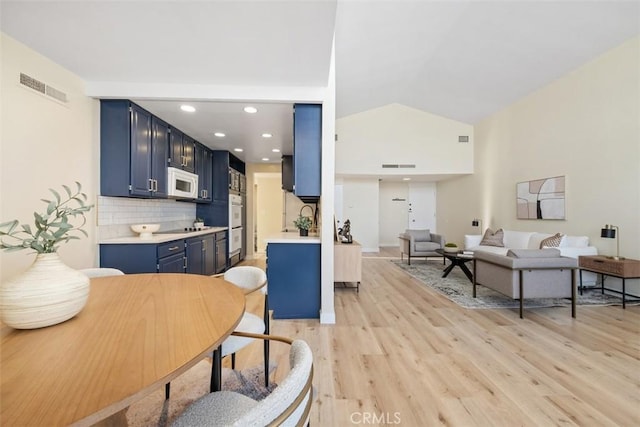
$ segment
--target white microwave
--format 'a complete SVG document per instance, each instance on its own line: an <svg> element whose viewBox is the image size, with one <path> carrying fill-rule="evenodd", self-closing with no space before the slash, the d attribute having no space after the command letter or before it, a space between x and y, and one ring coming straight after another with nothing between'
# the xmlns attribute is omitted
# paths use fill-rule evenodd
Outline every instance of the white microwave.
<svg viewBox="0 0 640 427"><path fill-rule="evenodd" d="M196 199L198 194L198 175L179 169L171 167L168 167L168 193L169 197L191 199Z"/></svg>

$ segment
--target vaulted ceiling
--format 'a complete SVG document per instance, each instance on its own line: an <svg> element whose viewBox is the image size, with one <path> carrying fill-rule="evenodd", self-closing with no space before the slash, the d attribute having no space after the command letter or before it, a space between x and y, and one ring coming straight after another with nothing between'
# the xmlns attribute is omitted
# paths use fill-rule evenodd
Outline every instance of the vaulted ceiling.
<svg viewBox="0 0 640 427"><path fill-rule="evenodd" d="M342 117L395 102L467 123L476 123L630 38L640 33L640 1L347 1L151 1L0 1L1 30L89 82L109 82L118 84L199 85L203 87L319 87L327 83L334 33L336 74L336 113ZM212 148L231 148L242 145L246 152L239 156L247 161L258 161L277 146L286 150L291 141L290 104L261 104L262 121L241 112L242 103L230 103L215 99L199 99L199 112L187 117L177 108L182 100L140 99L142 105ZM273 134L267 146L259 136L266 131ZM213 132L226 130L224 138L215 138Z"/></svg>

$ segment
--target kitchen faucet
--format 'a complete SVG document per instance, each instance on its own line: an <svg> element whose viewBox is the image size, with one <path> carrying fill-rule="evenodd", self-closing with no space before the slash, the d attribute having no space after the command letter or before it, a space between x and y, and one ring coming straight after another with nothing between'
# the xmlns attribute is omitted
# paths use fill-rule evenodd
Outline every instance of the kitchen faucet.
<svg viewBox="0 0 640 427"><path fill-rule="evenodd" d="M302 213L305 208L307 208L311 209L312 227L313 228L315 228L316 223L315 212L314 208L311 206L307 204L306 204L302 206L299 212L299 216L302 216Z"/></svg>

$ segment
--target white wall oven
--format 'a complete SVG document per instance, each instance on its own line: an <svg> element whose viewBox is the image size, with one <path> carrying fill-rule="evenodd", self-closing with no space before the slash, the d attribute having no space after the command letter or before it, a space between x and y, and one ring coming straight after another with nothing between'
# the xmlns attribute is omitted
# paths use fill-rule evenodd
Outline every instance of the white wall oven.
<svg viewBox="0 0 640 427"><path fill-rule="evenodd" d="M229 226L230 230L229 234L230 238L229 245L229 256L233 261L234 257L239 260L239 256L235 257L240 254L243 244L242 240L243 220L243 213L242 196L235 194L229 194Z"/></svg>

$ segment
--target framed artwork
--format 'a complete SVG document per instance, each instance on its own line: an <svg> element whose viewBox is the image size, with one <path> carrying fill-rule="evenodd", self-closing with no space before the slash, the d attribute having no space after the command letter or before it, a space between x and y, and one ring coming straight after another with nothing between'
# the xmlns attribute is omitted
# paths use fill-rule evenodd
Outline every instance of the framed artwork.
<svg viewBox="0 0 640 427"><path fill-rule="evenodd" d="M565 176L554 177L523 182L517 183L516 188L516 203L517 219L532 219L561 220L565 220Z"/></svg>

